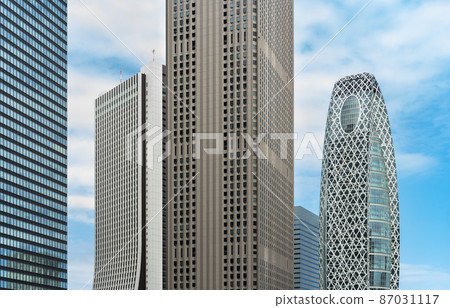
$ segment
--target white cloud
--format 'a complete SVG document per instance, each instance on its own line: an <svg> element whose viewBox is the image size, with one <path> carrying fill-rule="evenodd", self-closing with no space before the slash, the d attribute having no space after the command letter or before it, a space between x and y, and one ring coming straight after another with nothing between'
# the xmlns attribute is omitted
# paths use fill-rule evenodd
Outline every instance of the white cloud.
<svg viewBox="0 0 450 308"><path fill-rule="evenodd" d="M322 73L307 73L299 75L295 82L295 128L297 132L312 132L319 136L324 134L327 115L331 94L335 80L332 76Z"/></svg>
<svg viewBox="0 0 450 308"><path fill-rule="evenodd" d="M115 57L126 58L136 61L135 57L127 48L122 45L121 41L139 57L145 62L150 61L152 49L156 49L161 59L165 53L165 1L149 1L131 0L125 1L91 0L89 1L69 1L69 14L70 18L69 35L72 52L80 52L95 55L95 57Z"/></svg>
<svg viewBox="0 0 450 308"><path fill-rule="evenodd" d="M423 173L429 171L437 165L437 160L433 157L425 155L427 154L417 153L397 153L396 156L397 165L397 169L399 176L410 176Z"/></svg>
<svg viewBox="0 0 450 308"><path fill-rule="evenodd" d="M92 135L90 134L86 136L81 135L79 136L75 133L73 133L70 139L68 144L70 159L71 164L75 163L79 164L80 163L89 163L89 164L93 162L95 157L95 142L92 131Z"/></svg>
<svg viewBox="0 0 450 308"><path fill-rule="evenodd" d="M68 213L69 221L72 222L77 222L82 223L93 226L95 224L95 220L94 213L92 212L83 211L73 210L69 210L69 215Z"/></svg>
<svg viewBox="0 0 450 308"><path fill-rule="evenodd" d="M70 130L79 130L85 132L94 132L95 108L95 100L101 92L112 88L120 82L119 77L115 80L109 75L104 72L89 73L87 69L84 73L82 67L69 67L68 84L68 110L69 118L68 122Z"/></svg>
<svg viewBox="0 0 450 308"><path fill-rule="evenodd" d="M334 82L346 75L366 71L374 73L380 82L385 93L389 94L387 101L389 110L393 109L400 110L407 106L409 111L418 93L414 91L419 84L434 77L442 68L443 61L447 61L450 54L450 42L447 38L450 28L450 21L447 17L450 13L450 3L439 1L428 1L419 5L403 5L396 1L374 2L343 31L301 75L304 80L312 78L316 86L309 88L303 88L303 92L296 92L302 97L310 97L311 106L323 105L322 91L316 91L320 83L328 82L328 96L333 88L329 83L330 76ZM296 60L297 70L336 33L349 18L348 13L355 9L347 7L336 9L336 4L332 2L314 1L314 5L309 1L299 1L297 5L296 42L297 49ZM309 51L302 54L298 52L305 43L315 47ZM311 14L311 5L317 11L325 11L324 16L319 13ZM322 18L330 14L330 9L334 12L333 17ZM402 105L393 106L394 101ZM319 75L320 79L314 78Z"/></svg>
<svg viewBox="0 0 450 308"><path fill-rule="evenodd" d="M77 209L90 210L94 210L94 198L93 196L75 195L69 195L68 198L68 204L70 209Z"/></svg>
<svg viewBox="0 0 450 308"><path fill-rule="evenodd" d="M68 169L69 184L70 188L75 189L79 187L93 186L94 184L94 178L95 174L94 167L93 165L70 165Z"/></svg>
<svg viewBox="0 0 450 308"><path fill-rule="evenodd" d="M401 264L400 267L400 285L401 289L406 290L446 290L450 289L450 271L438 268L428 265L423 265Z"/></svg>
<svg viewBox="0 0 450 308"><path fill-rule="evenodd" d="M73 132L70 137L68 146L69 148L69 162L70 164L68 168L69 185L72 189L76 189L79 187L89 187L94 185L95 153L94 155L95 150L94 139L92 135L83 135L79 136Z"/></svg>

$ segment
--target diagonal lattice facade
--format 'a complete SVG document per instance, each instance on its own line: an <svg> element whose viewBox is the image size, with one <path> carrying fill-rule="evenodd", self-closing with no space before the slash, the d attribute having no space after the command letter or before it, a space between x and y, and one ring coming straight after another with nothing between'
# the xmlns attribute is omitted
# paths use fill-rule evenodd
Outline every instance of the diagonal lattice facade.
<svg viewBox="0 0 450 308"><path fill-rule="evenodd" d="M383 97L375 77L367 73L344 77L335 84L330 104L325 135L320 204L320 289L366 290L371 289L399 289L399 206L395 159L389 120Z"/></svg>

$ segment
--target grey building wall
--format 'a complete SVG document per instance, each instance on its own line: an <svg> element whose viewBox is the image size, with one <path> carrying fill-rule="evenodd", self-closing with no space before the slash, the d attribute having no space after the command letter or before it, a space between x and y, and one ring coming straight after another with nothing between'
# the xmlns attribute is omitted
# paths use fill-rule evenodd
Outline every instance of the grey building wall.
<svg viewBox="0 0 450 308"><path fill-rule="evenodd" d="M0 63L0 289L46 289L59 290L67 288L67 2L56 0L40 2L39 1L0 1L0 38L1 44Z"/></svg>
<svg viewBox="0 0 450 308"><path fill-rule="evenodd" d="M295 206L294 211L295 215L294 220L294 289L299 290L319 290L319 216L300 206Z"/></svg>
<svg viewBox="0 0 450 308"><path fill-rule="evenodd" d="M168 161L168 221L168 289L293 289L293 145L289 141L286 160L282 158L279 144L265 137L261 144L261 148L268 160L261 160L254 156L243 159L248 148L243 136L248 134L255 139L260 133L293 133L293 83L286 84L293 78L293 1L224 1L220 0L183 2L167 0L167 34L166 41L168 90L168 129L173 132L168 138L172 155ZM225 140L193 140L198 133L222 135ZM224 148L224 154L206 155L203 149L218 147ZM199 152L194 148L200 144Z"/></svg>
<svg viewBox="0 0 450 308"><path fill-rule="evenodd" d="M379 85L373 75L365 73L342 78L335 85L331 99L325 135L324 156L322 171L320 215L320 279L321 289L399 289L399 205L394 150L387 110Z"/></svg>

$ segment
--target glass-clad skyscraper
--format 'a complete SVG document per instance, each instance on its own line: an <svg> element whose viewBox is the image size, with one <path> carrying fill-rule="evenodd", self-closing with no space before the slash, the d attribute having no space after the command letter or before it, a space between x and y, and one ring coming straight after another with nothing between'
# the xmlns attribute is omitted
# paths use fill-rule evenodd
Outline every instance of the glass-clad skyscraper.
<svg viewBox="0 0 450 308"><path fill-rule="evenodd" d="M321 289L399 289L399 208L396 169L393 143L386 106L378 84L373 75L365 73L343 78L335 84L330 104L325 137L320 206L320 279Z"/></svg>
<svg viewBox="0 0 450 308"><path fill-rule="evenodd" d="M296 206L294 209L295 218L294 216L294 290L319 290L319 284L319 217L315 214L300 206Z"/></svg>
<svg viewBox="0 0 450 308"><path fill-rule="evenodd" d="M28 1L0 0L0 59L0 244L0 289L67 289L67 2L62 0Z"/></svg>

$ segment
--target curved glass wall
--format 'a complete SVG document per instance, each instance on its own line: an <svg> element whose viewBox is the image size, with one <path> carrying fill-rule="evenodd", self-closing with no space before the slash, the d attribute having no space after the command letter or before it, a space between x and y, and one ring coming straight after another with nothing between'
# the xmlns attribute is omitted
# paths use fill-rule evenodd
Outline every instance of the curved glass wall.
<svg viewBox="0 0 450 308"><path fill-rule="evenodd" d="M381 140L377 137L372 137L371 147L370 168L369 203L369 268L370 272L369 279L369 285L371 289L390 289L391 252L391 223L390 206L385 163L381 149Z"/></svg>
<svg viewBox="0 0 450 308"><path fill-rule="evenodd" d="M351 97L348 97L343 105L341 112L341 125L343 129L346 133L350 133L354 131L359 120L360 112L360 105L357 97L353 96L349 96Z"/></svg>

